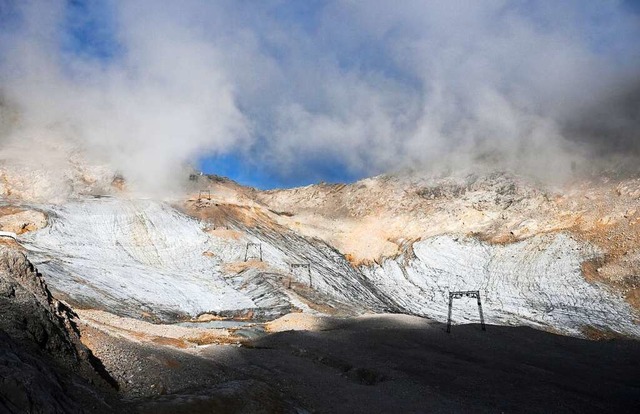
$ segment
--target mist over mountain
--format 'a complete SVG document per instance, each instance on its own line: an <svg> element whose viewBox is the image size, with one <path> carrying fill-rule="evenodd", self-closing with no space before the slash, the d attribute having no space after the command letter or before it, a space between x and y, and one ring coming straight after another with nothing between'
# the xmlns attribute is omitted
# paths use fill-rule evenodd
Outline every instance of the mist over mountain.
<svg viewBox="0 0 640 414"><path fill-rule="evenodd" d="M638 94L640 22L637 10L624 1L541 3L524 1L448 2L329 1L292 4L287 2L125 1L84 2L3 0L0 4L0 93L3 148L33 142L32 148L46 147L44 159L67 159L66 150L81 154L93 164L104 164L126 176L134 187L158 191L175 186L175 173L207 156L222 161L227 154L286 183L293 177L321 177L323 164L335 166L339 176L364 176L407 168L428 171L477 170L489 166L550 179L562 178L581 170L633 168L638 150Z"/></svg>
<svg viewBox="0 0 640 414"><path fill-rule="evenodd" d="M640 413L640 47L640 8L634 1L424 0L264 0L0 0L0 412L272 413L521 412Z"/></svg>

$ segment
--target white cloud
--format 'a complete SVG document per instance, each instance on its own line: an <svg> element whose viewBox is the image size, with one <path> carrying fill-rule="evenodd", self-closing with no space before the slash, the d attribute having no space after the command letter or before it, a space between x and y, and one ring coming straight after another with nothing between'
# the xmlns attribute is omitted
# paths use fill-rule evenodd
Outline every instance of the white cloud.
<svg viewBox="0 0 640 414"><path fill-rule="evenodd" d="M63 136L96 153L141 186L164 186L182 164L202 154L243 150L248 160L284 175L313 175L308 166L327 159L354 174L370 174L403 167L431 168L437 165L453 168L469 167L489 157L495 165L543 175L563 173L581 153L606 140L606 133L591 134L592 127L567 130L566 123L587 125L588 114L606 96L615 95L640 66L640 52L632 47L640 37L637 15L626 13L618 2L571 2L536 4L527 2L477 1L329 1L318 7L286 2L115 1L115 36L122 49L109 61L85 59L59 50L66 3L60 2L27 2L21 9L27 23L16 33L3 33L2 94L23 111L23 138L29 131ZM624 118L625 133L639 124L635 115ZM310 13L291 16L294 9L311 9Z"/></svg>

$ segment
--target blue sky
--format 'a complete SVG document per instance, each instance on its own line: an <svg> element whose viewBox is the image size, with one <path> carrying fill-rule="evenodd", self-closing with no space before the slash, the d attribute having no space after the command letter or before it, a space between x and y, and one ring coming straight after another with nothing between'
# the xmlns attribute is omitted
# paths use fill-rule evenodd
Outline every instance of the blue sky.
<svg viewBox="0 0 640 414"><path fill-rule="evenodd" d="M302 186L319 182L338 183L352 182L363 177L348 172L344 165L332 164L332 160L319 158L315 160L310 160L310 164L306 166L306 173L301 176L283 176L278 174L277 169L267 169L258 164L247 162L245 157L240 154L231 154L209 157L200 160L198 164L201 171L208 173L229 177L243 184L262 189Z"/></svg>
<svg viewBox="0 0 640 414"><path fill-rule="evenodd" d="M248 151L227 153L202 157L195 160L194 165L205 173L215 174L229 177L243 184L265 189L297 186L320 182L351 182L363 176L350 172L346 166L329 158L318 157L307 160L307 164L295 174L281 174L277 167L263 165L248 154L260 151L262 145L267 145L267 140L263 139L259 143L252 146ZM112 1L69 0L65 10L63 51L88 60L92 60L104 65L108 65L125 51L116 38L117 30ZM305 31L314 31L318 24L317 19L318 13L325 4L322 0L299 2L285 2L273 8L273 13L281 21L288 25L294 25ZM285 59L286 52L275 48L270 53ZM251 8L249 4L239 5L240 13L244 9ZM251 13L251 9L244 12Z"/></svg>
<svg viewBox="0 0 640 414"><path fill-rule="evenodd" d="M322 155L306 160L295 174L281 174L276 165L264 165L256 161L252 153L260 153L262 145L268 145L268 140L263 137L248 150L201 157L192 163L205 173L215 174L229 177L243 184L263 189L297 186L320 182L352 182L364 176L353 172L341 162ZM105 0L69 0L65 9L63 24L64 28L62 47L63 53L108 66L126 51L116 38L117 26L113 2ZM318 14L326 4L323 0L299 2L284 2L273 8L272 13L284 24L298 27L304 31L312 32L316 30ZM363 60L376 60L375 46L368 50L361 50ZM274 47L270 52L281 59L286 59L287 52ZM238 7L238 13L251 13L251 1Z"/></svg>
<svg viewBox="0 0 640 414"><path fill-rule="evenodd" d="M223 175L258 188L290 187L318 182L350 182L366 176L402 169L462 170L490 158L500 168L556 175L579 156L587 160L594 141L606 146L607 135L594 137L591 131L617 125L616 135L628 133L619 126L637 125L624 108L605 117L609 125L589 125L594 108L618 108L610 102L622 102L638 88L640 61L640 1L455 1L385 0L243 1L61 0L22 2L0 0L0 72L3 94L25 110L25 118L37 126L68 125L82 143L129 175L153 179L188 162L208 173ZM585 136L567 134L567 124ZM43 107L43 101L55 102L51 107Z"/></svg>

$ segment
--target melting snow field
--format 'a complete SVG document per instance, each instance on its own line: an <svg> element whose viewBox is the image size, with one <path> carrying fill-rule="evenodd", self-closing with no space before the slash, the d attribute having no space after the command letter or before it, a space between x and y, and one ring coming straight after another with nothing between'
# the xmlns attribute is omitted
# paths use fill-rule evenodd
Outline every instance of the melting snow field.
<svg viewBox="0 0 640 414"><path fill-rule="evenodd" d="M314 311L284 286L289 278L289 263L313 263L312 276L315 290L307 292L318 303L347 303L359 310L382 306L379 298L363 285L364 277L339 254L323 243L309 241L291 232L277 232L244 228L238 223L232 224L239 229L229 231L234 236L220 236L204 230L210 226L181 213L168 204L149 200L126 200L114 198L101 198L72 202L57 206L37 206L48 213L50 225L21 239L29 251L29 257L38 267L55 293L82 307L95 308L137 318L154 316L166 321L195 317L203 313L220 313L230 316L247 313L277 316L291 311L292 306L310 313ZM245 263L246 246L249 242L261 244L264 263ZM309 279L306 273L298 272L291 277L305 286Z"/></svg>
<svg viewBox="0 0 640 414"><path fill-rule="evenodd" d="M388 310L420 315L446 322L449 291L480 290L487 323L544 327L579 335L586 325L640 337L637 316L624 299L603 285L587 283L581 275L581 263L598 255L596 249L565 234L542 235L509 245L491 245L472 238L438 236L414 243L413 254L385 260L379 265L355 269L337 252L321 242L305 239L294 232L242 227L236 222L238 239L218 237L204 230L206 224L180 213L168 204L147 200L101 198L73 202L58 206L40 206L50 217L50 226L22 237L31 259L43 273L53 290L79 305L134 317L154 316L169 321L211 312L232 314L259 309L271 309L273 314L287 313L294 306L306 312L314 311L284 287L290 263L311 263L314 287L307 292L307 299L319 304L346 304L357 312ZM454 301L453 323L478 322L478 311L475 300L463 298ZM224 266L243 264L246 242L261 242L265 262L259 267L230 270ZM307 283L308 275L302 271L298 282Z"/></svg>
<svg viewBox="0 0 640 414"><path fill-rule="evenodd" d="M595 249L564 234L536 236L522 242L506 245L492 245L473 239L461 239L448 236L435 237L413 244L415 258L407 259L402 257L365 270L371 280L395 299L404 309L442 321L446 321L448 309L448 291L480 290L486 322L496 324L520 324L551 327L572 334L580 334L583 327L590 326L640 337L640 328L634 318L634 311L620 296L608 290L606 286L586 282L581 273L581 263L599 254ZM476 299L454 299L452 319L456 322L480 322Z"/></svg>
<svg viewBox="0 0 640 414"><path fill-rule="evenodd" d="M199 222L181 214L166 204L143 200L98 199L72 203L49 208L50 226L30 236L30 244L35 248L30 254L46 276L49 284L56 290L74 298L78 302L89 305L101 304L107 308L129 314L137 306L140 312L161 315L187 314L193 316L204 312L247 309L256 306L251 299L229 286L214 266L215 262L202 253L216 248L203 230Z"/></svg>

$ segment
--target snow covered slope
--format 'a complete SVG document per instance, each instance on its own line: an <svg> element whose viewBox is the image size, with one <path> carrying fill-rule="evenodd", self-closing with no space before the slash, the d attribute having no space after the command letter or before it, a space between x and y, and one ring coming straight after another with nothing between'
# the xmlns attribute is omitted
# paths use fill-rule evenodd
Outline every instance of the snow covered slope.
<svg viewBox="0 0 640 414"><path fill-rule="evenodd" d="M238 310L255 307L252 300L229 286L202 252L212 247L208 237L202 231L198 222L183 215L164 204L145 200L121 200L104 198L70 203L49 207L47 212L51 223L48 227L29 236L30 244L34 249L30 254L55 291L82 305L92 307L98 305L115 311L139 316L145 313L161 316L187 314L194 315L205 311Z"/></svg>
<svg viewBox="0 0 640 414"><path fill-rule="evenodd" d="M639 312L634 303L638 289L636 270L640 261L640 218L635 210L640 184L633 181L573 189L574 193L550 194L503 175L469 179L459 182L413 181L391 178L370 179L348 186L314 186L286 191L261 193L214 176L197 185L211 189L212 199L198 197L171 203L151 200L83 197L57 205L33 205L48 215L48 227L20 236L54 292L77 306L100 309L137 318L172 321L211 312L222 316L272 318L294 310L345 315L387 311L415 314L446 321L449 291L477 290L481 292L487 323L528 325L576 335L611 332L640 337ZM453 304L454 323L479 321L474 300L460 299ZM291 273L290 264L310 264L311 277L302 269Z"/></svg>
<svg viewBox="0 0 640 414"><path fill-rule="evenodd" d="M555 186L551 186L501 172L485 175L467 175L444 177L425 177L418 175L372 177L352 184L322 184L293 189L262 192L255 196L272 210L283 212L278 221L310 237L317 237L336 247L356 266L402 311L444 320L449 290L480 289L487 298L487 319L495 323L526 324L575 334L592 329L595 336L612 331L638 336L640 315L640 179L599 176ZM454 305L454 320L477 321L477 308L471 303L466 314L461 300Z"/></svg>
<svg viewBox="0 0 640 414"><path fill-rule="evenodd" d="M364 273L382 290L394 299L405 312L428 316L444 322L447 318L449 291L480 290L485 317L488 323L506 325L529 325L544 328L552 328L563 332L579 335L588 327L640 337L640 327L634 317L634 311L619 293L614 292L602 283L589 283L582 277L581 263L600 254L596 249L563 233L555 235L540 235L517 243L505 245L493 245L470 238L461 239L449 236L440 236L427 239L413 245L413 254L387 260L383 264L363 268ZM453 308L453 322L479 322L479 313L475 299L454 299Z"/></svg>
<svg viewBox="0 0 640 414"><path fill-rule="evenodd" d="M380 306L380 299L365 287L367 282L342 256L323 243L309 241L291 232L280 232L242 228L241 222L226 222L231 229L214 230L206 223L187 216L168 204L149 200L130 200L111 198L98 198L71 202L55 206L38 206L48 214L50 225L23 238L30 251L30 257L43 273L54 292L80 307L98 308L128 316L167 320L195 317L203 313L230 315L278 315L291 311L292 307L306 308L294 290L287 289L290 263L313 263L312 274L314 289L306 289L308 296L315 294L314 302L350 307L356 306L358 310ZM264 262L259 262L251 250L245 263L248 242L261 244ZM307 282L308 275L296 273L293 277L295 286L302 288Z"/></svg>

